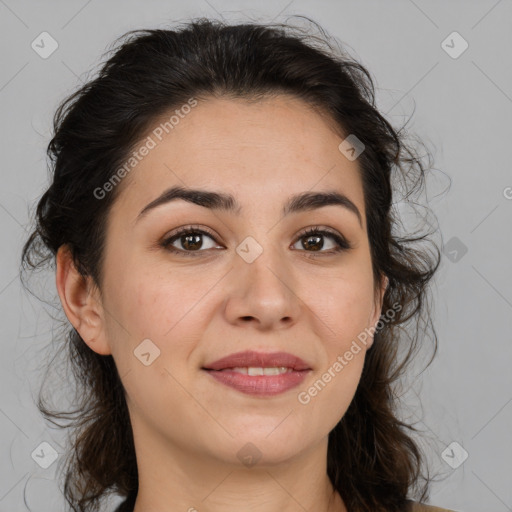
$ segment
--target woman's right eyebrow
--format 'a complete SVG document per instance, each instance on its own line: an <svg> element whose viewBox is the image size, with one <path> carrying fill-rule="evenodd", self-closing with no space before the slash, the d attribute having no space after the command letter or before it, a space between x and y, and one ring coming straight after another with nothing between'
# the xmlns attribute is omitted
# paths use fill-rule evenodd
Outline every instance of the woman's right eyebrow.
<svg viewBox="0 0 512 512"><path fill-rule="evenodd" d="M139 214L136 220L136 223L150 211L160 206L179 199L207 208L214 210L222 210L239 215L243 209L236 199L232 195L221 192L210 191L201 189L192 189L179 186L175 186L166 190L159 196L144 207ZM283 216L304 211L309 211L327 206L336 205L344 208L357 216L360 225L362 228L362 217L360 212L356 205L346 196L334 190L326 190L328 191L313 192L309 191L293 195L287 201L283 208L282 212Z"/></svg>

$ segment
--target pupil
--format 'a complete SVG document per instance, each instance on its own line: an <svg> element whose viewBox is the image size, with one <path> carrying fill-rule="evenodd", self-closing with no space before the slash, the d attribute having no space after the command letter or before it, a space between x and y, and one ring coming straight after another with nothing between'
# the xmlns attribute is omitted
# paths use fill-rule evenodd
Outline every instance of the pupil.
<svg viewBox="0 0 512 512"><path fill-rule="evenodd" d="M196 249L200 248L201 244L201 235L199 234L188 234L190 235L185 235L182 237L182 243L185 248L190 249ZM195 242L189 242L190 239L195 239ZM184 239L185 241L184 243L183 241Z"/></svg>
<svg viewBox="0 0 512 512"><path fill-rule="evenodd" d="M201 234L189 234L181 237L182 243L183 246L188 249L199 249L201 246ZM307 237L304 247L314 250L320 250L323 246L322 236L316 235L311 235Z"/></svg>
<svg viewBox="0 0 512 512"><path fill-rule="evenodd" d="M305 245L305 248L311 248L314 250L318 250L322 248L323 247L323 243L321 239L321 236L316 235L312 235L308 237L307 236L307 241ZM320 247L315 248L314 245L316 244L320 244ZM315 240L315 242L311 243L310 242L311 240Z"/></svg>

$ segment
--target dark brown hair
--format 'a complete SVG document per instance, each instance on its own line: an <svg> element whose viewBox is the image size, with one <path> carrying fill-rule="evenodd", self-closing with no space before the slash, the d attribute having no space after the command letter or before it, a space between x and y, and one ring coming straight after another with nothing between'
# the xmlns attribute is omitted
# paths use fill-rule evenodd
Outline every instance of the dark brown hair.
<svg viewBox="0 0 512 512"><path fill-rule="evenodd" d="M423 456L413 437L414 426L399 419L397 383L416 350L431 332L435 356L437 340L429 309L429 282L440 264L439 248L429 238L431 232L397 233L400 223L394 203L408 200L423 189L428 169L404 130L396 131L376 108L374 83L368 71L315 23L322 36L288 24L229 24L198 18L174 30L134 30L121 37L97 76L60 104L54 116L54 134L48 148L51 183L37 204L35 228L22 250L22 267L34 270L49 264L55 269L55 255L62 245L68 246L80 275L90 276L101 292L106 219L122 187L117 186L99 201L93 191L107 183L156 119L193 98L200 100L219 96L254 100L282 93L297 97L326 115L343 134L354 134L366 147L358 159L363 185L368 232L375 284L384 273L390 280L384 297L383 312L399 303L401 309L376 332L374 343L367 353L359 386L346 414L329 434L328 475L350 512L397 512L406 510L407 499L427 498L429 479L423 476ZM75 329L66 324L67 338L56 340L60 351L63 343L76 383L75 410L63 412L49 409L41 391L38 406L47 419L62 427L72 427L73 436L63 492L73 511L95 511L107 495L114 492L134 501L139 485L132 432L123 387L112 357L97 354L88 347ZM405 355L401 356L400 342L405 342ZM68 425L55 422L68 418Z"/></svg>

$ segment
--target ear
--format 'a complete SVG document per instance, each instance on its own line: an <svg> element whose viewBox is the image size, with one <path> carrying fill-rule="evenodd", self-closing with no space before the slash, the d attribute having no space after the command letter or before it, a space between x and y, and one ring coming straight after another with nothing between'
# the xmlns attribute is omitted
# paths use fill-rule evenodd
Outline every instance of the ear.
<svg viewBox="0 0 512 512"><path fill-rule="evenodd" d="M102 355L110 355L111 351L107 341L103 310L100 297L97 288L89 276L84 277L77 270L73 262L71 253L68 246L64 245L59 248L56 257L56 285L62 306L69 321L78 332L86 344L95 352Z"/></svg>
<svg viewBox="0 0 512 512"><path fill-rule="evenodd" d="M369 324L369 328L375 328L381 316L384 296L388 286L389 282L389 278L382 274L379 286L375 291L374 304L370 315ZM370 348L373 343L373 335L372 333L371 340L370 337L367 341L367 348ZM373 333L376 331L371 330Z"/></svg>

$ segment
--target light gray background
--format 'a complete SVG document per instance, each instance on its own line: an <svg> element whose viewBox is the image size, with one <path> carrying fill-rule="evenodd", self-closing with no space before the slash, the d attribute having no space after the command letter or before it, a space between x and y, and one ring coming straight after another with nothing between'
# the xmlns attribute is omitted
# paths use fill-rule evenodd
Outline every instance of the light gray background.
<svg viewBox="0 0 512 512"><path fill-rule="evenodd" d="M370 70L377 84L379 107L396 127L417 107L409 128L434 148L436 174L429 185L430 204L438 217L444 241L450 252L456 243L467 247L467 253L445 257L434 287L434 317L441 347L432 366L417 378L415 390L407 392L406 416L419 418L433 472L442 476L433 486L430 503L467 512L503 512L512 509L512 362L512 277L511 264L512 174L510 164L512 97L512 1L462 1L278 1L260 0L255 8L253 2L237 0L137 1L28 1L0 0L0 24L2 64L0 72L1 137L2 147L0 202L2 241L0 276L1 345L0 376L0 512L24 511L23 492L32 511L43 512L62 510L62 499L53 477L65 454L64 435L44 422L33 402L38 390L40 370L46 364L44 348L51 336L51 316L59 313L23 292L19 280L19 253L29 230L29 211L47 183L45 151L50 135L51 118L58 103L94 71L109 43L130 28L165 27L166 23L202 16L238 21L248 19L285 21L287 15L300 14L311 16L335 36ZM30 46L43 30L49 32L60 46L48 59L42 59ZM59 454L57 462L44 470L30 456L43 440L50 443ZM455 30L470 44L467 50L456 59L449 56L440 44ZM467 461L453 470L440 455L454 441L469 453ZM53 276L42 276L36 286L45 297L55 292ZM451 188L441 195L448 185L447 174L451 179ZM422 409L418 408L415 396L421 397ZM459 40L450 45L460 49Z"/></svg>

